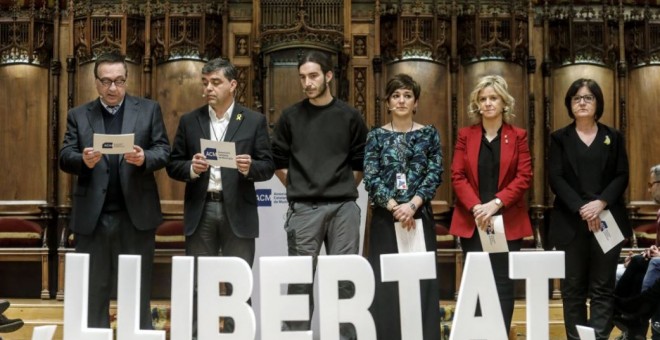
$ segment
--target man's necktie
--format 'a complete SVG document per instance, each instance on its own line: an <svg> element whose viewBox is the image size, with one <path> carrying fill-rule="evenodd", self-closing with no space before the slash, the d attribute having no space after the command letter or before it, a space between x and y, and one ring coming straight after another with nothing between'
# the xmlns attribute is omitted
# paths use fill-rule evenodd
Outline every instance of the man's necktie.
<svg viewBox="0 0 660 340"><path fill-rule="evenodd" d="M115 114L117 111L119 107L120 106L107 106L107 108L108 112L112 115L116 115Z"/></svg>

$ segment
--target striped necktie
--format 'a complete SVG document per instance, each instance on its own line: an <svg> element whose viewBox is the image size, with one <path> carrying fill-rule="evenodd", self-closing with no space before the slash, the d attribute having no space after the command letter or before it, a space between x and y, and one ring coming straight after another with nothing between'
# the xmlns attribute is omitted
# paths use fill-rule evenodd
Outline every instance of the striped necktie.
<svg viewBox="0 0 660 340"><path fill-rule="evenodd" d="M110 114L114 116L118 110L119 108L119 106L107 106L107 110Z"/></svg>

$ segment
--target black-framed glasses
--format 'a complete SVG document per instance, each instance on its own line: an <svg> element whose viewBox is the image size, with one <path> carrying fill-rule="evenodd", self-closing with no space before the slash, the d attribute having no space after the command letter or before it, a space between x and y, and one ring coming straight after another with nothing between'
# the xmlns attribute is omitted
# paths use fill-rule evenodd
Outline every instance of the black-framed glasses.
<svg viewBox="0 0 660 340"><path fill-rule="evenodd" d="M582 100L584 100L585 103L591 103L595 101L595 96L593 95L585 95L581 96L577 95L572 97L572 102L574 103L578 103Z"/></svg>
<svg viewBox="0 0 660 340"><path fill-rule="evenodd" d="M102 78L97 78L104 87L109 88L114 83L115 86L117 87L121 87L125 85L126 83L126 79L123 79L121 78L113 80L105 78L101 79Z"/></svg>

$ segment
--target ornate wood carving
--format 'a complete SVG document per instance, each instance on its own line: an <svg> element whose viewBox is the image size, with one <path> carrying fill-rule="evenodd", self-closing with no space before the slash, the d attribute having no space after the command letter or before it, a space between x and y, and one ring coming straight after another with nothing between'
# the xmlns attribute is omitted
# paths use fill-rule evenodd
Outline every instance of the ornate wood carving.
<svg viewBox="0 0 660 340"><path fill-rule="evenodd" d="M360 111L364 119L366 117L367 105L367 89L368 85L367 76L367 67L355 67L353 71L354 78L353 83L355 89L355 93L353 106L359 111Z"/></svg>
<svg viewBox="0 0 660 340"><path fill-rule="evenodd" d="M343 0L262 0L260 4L261 18L260 29L261 33L260 40L262 50L267 51L294 45L316 45L340 51L344 43Z"/></svg>
<svg viewBox="0 0 660 340"><path fill-rule="evenodd" d="M226 6L224 2L205 3L171 2L129 2L125 0L120 2L96 1L89 0L82 2L71 2L74 19L73 26L74 52L80 63L91 61L98 55L109 51L118 50L126 54L128 60L137 63L142 62L146 46L145 30L150 27L151 54L158 64L170 60L186 58L191 59L210 59L221 55L223 30L222 15ZM145 13L151 19L148 26L145 22Z"/></svg>
<svg viewBox="0 0 660 340"><path fill-rule="evenodd" d="M403 59L411 59L418 58L434 60L442 63L446 62L450 53L450 5L445 3L437 4L433 1L424 1L416 0L410 3L393 2L384 2L380 3L381 26L381 51L385 63Z"/></svg>
<svg viewBox="0 0 660 340"><path fill-rule="evenodd" d="M641 10L630 11L629 20L625 27L625 38L626 58L631 67L638 67L653 64L660 64L660 9L646 6Z"/></svg>
<svg viewBox="0 0 660 340"><path fill-rule="evenodd" d="M367 41L367 36L365 35L356 35L354 36L353 37L353 47L352 49L353 53L353 57L367 57L368 55L367 50L368 46Z"/></svg>
<svg viewBox="0 0 660 340"><path fill-rule="evenodd" d="M250 67L237 67L237 81L238 85L237 85L235 97L237 102L243 106L250 107L250 104L248 99L249 95L248 90L249 86L250 72Z"/></svg>
<svg viewBox="0 0 660 340"><path fill-rule="evenodd" d="M490 1L486 3L479 2L475 3L465 2L458 12L461 29L457 31L458 39L461 43L459 52L463 63L484 60L508 60L523 65L528 54L528 24L527 1L515 0L517 1Z"/></svg>
<svg viewBox="0 0 660 340"><path fill-rule="evenodd" d="M158 63L179 59L189 59L206 60L222 56L223 21L222 16L225 12L227 6L226 1L221 2L205 3L207 2L189 4L187 1L183 3L167 2L154 5L153 18L151 32L152 54Z"/></svg>
<svg viewBox="0 0 660 340"><path fill-rule="evenodd" d="M249 57L250 51L250 36L248 35L235 35L234 43L235 49L234 53L234 57Z"/></svg>
<svg viewBox="0 0 660 340"><path fill-rule="evenodd" d="M7 64L26 63L48 68L52 57L54 35L53 30L53 19L58 10L57 6L49 5L46 1L37 6L34 0L21 7L24 2L15 0L11 6L6 7L0 6L0 65Z"/></svg>

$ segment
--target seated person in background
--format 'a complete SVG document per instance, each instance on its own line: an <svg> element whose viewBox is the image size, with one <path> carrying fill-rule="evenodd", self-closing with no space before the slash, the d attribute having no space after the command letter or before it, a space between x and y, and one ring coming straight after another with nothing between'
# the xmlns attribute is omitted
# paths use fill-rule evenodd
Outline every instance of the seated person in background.
<svg viewBox="0 0 660 340"><path fill-rule="evenodd" d="M10 319L5 316L4 313L10 305L9 301L4 300L0 300L0 333L8 333L13 332L21 328L25 323L20 319Z"/></svg>
<svg viewBox="0 0 660 340"><path fill-rule="evenodd" d="M631 252L623 263L626 269L617 284L615 291L617 298L617 306L615 324L625 332L628 339L644 339L648 329L648 321L654 313L653 320L653 340L660 340L660 309L658 300L660 296L660 288L655 288L655 292L651 289L658 286L658 278L660 278L660 240L660 235L656 233L656 244L646 249L641 254L633 256ZM660 203L660 164L650 168L649 191L655 203ZM660 212L659 210L657 223L660 227ZM653 296L656 296L653 303Z"/></svg>

